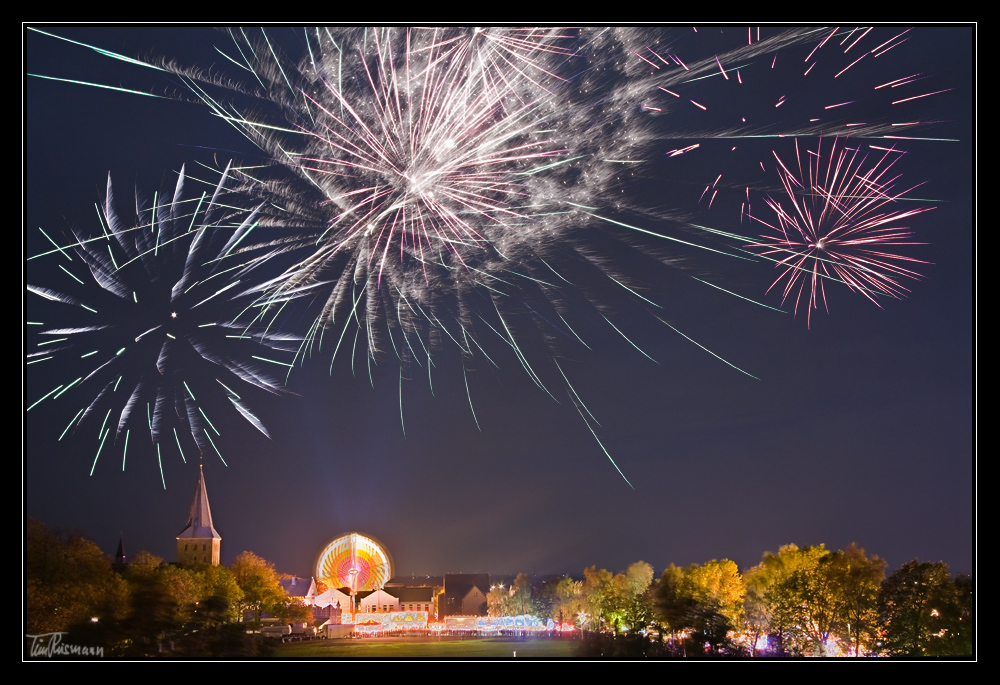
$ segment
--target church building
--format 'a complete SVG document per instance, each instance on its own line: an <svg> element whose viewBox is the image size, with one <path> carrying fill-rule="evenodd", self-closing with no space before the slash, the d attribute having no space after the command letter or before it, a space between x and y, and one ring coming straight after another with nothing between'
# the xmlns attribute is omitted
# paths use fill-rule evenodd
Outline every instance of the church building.
<svg viewBox="0 0 1000 685"><path fill-rule="evenodd" d="M199 475L189 517L185 528L177 537L177 561L183 565L196 564L209 564L217 567L220 563L221 536L213 526L202 465L199 465Z"/></svg>

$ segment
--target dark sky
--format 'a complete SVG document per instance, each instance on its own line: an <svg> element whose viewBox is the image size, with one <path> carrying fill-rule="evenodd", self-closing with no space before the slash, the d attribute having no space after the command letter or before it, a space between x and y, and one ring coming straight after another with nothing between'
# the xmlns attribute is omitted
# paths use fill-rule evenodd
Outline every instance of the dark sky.
<svg viewBox="0 0 1000 685"><path fill-rule="evenodd" d="M293 396L254 405L274 438L269 441L240 420L225 421L219 443L228 466L210 454L204 467L224 564L246 549L273 561L279 571L309 575L321 545L341 533L357 529L385 542L400 573L487 572L579 573L590 564L616 571L641 558L657 569L728 556L745 569L782 544L844 546L854 542L896 566L911 559L944 560L955 572L974 569L973 248L973 29L918 27L893 51L859 64L835 82L789 70L777 83L768 63L745 66L738 99L718 77L693 85L683 94L711 106L702 119L678 107L655 121L664 138L683 130L691 137L660 142L638 199L654 212L688 211L697 224L750 233L739 221L740 184L726 185L710 211L697 199L707 182L795 152L789 138L710 140L709 132L735 125L746 112L778 127L835 115L822 107L852 98L838 122L935 121L906 133L945 140L902 140L901 186L927 182L910 195L934 200L935 209L910 220L921 244L906 252L926 262L908 300L879 299L882 309L837 283L827 289L830 313L798 314L772 312L698 283L691 274L778 308L781 296L764 294L776 274L767 262L746 263L701 251L682 252L686 266L648 277L648 286L671 325L761 380L737 372L653 319L619 320L657 363L651 362L606 326L584 331L591 350L571 347L561 363L600 424L599 437L635 488L625 485L569 402L556 402L532 384L513 356L502 359L495 378L484 369L472 386L480 432L469 411L459 366L443 363L434 381L434 398L420 375L402 387L406 437L400 427L396 359L384 359L370 384L366 372L353 377L347 356L329 368L329 356L291 376ZM24 77L24 257L49 249L39 227L55 238L76 224L92 231L109 170L126 195L134 184L152 191L184 162L258 158L259 151L201 105ZM171 560L188 511L197 471L174 452L164 452L164 490L153 449L137 447L123 473L120 450L106 452L88 477L97 445L93 435L56 442L81 401L46 400L23 415L24 512L51 526L80 529L110 553L122 532L129 553L145 549ZM49 32L137 58L165 57L244 78L211 47L229 38L208 28L44 28ZM176 87L160 72L115 61L81 46L25 31L25 72L162 93ZM746 41L746 29L663 29L673 52L692 62ZM86 368L82 360L68 359L23 368L24 407ZM74 288L51 257L25 262L25 281L54 288ZM907 95L952 89L899 106L873 85L920 73L923 80L908 86ZM24 321L39 317L40 297L24 292ZM864 44L873 47L906 28L880 27ZM661 153L696 142L703 147L675 159ZM778 53L778 61L804 58L800 47ZM295 34L275 30L276 40L295 45ZM787 97L786 109L773 109L775 91Z"/></svg>

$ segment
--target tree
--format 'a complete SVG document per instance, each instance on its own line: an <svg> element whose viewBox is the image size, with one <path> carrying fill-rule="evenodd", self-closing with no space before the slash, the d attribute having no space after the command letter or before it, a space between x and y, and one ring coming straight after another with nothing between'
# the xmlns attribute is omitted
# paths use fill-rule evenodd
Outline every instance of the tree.
<svg viewBox="0 0 1000 685"><path fill-rule="evenodd" d="M685 581L691 594L701 603L714 605L733 628L742 624L744 599L746 590L744 582L738 571L738 567L733 561L726 559L719 561L714 559L702 565L693 564L685 571Z"/></svg>
<svg viewBox="0 0 1000 685"><path fill-rule="evenodd" d="M230 568L234 579L243 594L238 603L242 613L246 611L253 611L255 622L259 623L263 612L270 611L282 602L286 594L278 581L277 575L272 564L251 552L245 550L236 559Z"/></svg>
<svg viewBox="0 0 1000 685"><path fill-rule="evenodd" d="M533 594L533 590L530 579L526 574L519 573L508 589L503 586L496 586L487 595L487 607L488 615L496 617L501 616L537 615L539 611L539 604Z"/></svg>
<svg viewBox="0 0 1000 685"><path fill-rule="evenodd" d="M801 549L792 543L781 547L777 553L765 552L760 563L745 573L746 593L744 611L754 645L762 634L772 636L776 645L775 653L779 655L796 652L807 647L808 636L803 629L802 606L804 601L800 591L804 584L802 576L818 565L819 559L828 554L823 545Z"/></svg>
<svg viewBox="0 0 1000 685"><path fill-rule="evenodd" d="M940 655L972 655L974 651L975 617L974 582L970 576L962 574L953 579L951 595L940 611L936 621L940 628L940 636L933 637L930 649L932 653Z"/></svg>
<svg viewBox="0 0 1000 685"><path fill-rule="evenodd" d="M604 586L602 613L611 624L616 635L622 628L628 631L644 628L650 617L650 608L646 594L653 577L653 569L647 562L639 561L631 565L625 572L613 576Z"/></svg>
<svg viewBox="0 0 1000 685"><path fill-rule="evenodd" d="M286 595L274 603L269 610L282 624L301 623L310 621L312 618L312 610L307 606L298 598L289 597Z"/></svg>
<svg viewBox="0 0 1000 685"><path fill-rule="evenodd" d="M217 613L221 612L216 619L220 622L238 622L240 618L239 608L243 597L243 593L230 570L223 566L205 565L200 570L204 585L204 601L213 600L212 606L207 609ZM220 609L220 602L224 604L225 609Z"/></svg>
<svg viewBox="0 0 1000 685"><path fill-rule="evenodd" d="M77 534L67 534L47 528L42 522L27 517L25 534L25 628L30 635L66 630L72 625L95 618L120 617L128 611L128 589L122 579L113 573L110 560L94 543Z"/></svg>
<svg viewBox="0 0 1000 685"><path fill-rule="evenodd" d="M891 655L920 656L936 656L966 654L972 653L974 623L971 579L961 576L953 582L944 562L921 562L914 560L904 564L890 575L881 586L878 599L879 619L884 635L884 649Z"/></svg>
<svg viewBox="0 0 1000 685"><path fill-rule="evenodd" d="M543 584L538 600L543 618L550 618L559 624L566 622L575 623L582 607L582 600L583 582L574 580L568 576L563 576Z"/></svg>
<svg viewBox="0 0 1000 685"><path fill-rule="evenodd" d="M671 629L672 642L676 642L676 634L680 631L688 631L698 639L691 646L707 643L712 651L716 653L727 640L728 632L741 623L745 588L735 563L727 559L710 561L702 565L692 564L684 570L671 564L662 574L654 594L657 617Z"/></svg>
<svg viewBox="0 0 1000 685"><path fill-rule="evenodd" d="M654 571L651 565L643 561L639 561L634 563L625 571L623 584L627 593L621 615L622 622L630 626L633 631L640 628L645 628L652 618L652 599L650 591L654 576Z"/></svg>
<svg viewBox="0 0 1000 685"><path fill-rule="evenodd" d="M793 572L786 582L787 589L798 608L798 621L795 628L808 640L814 654L826 657L827 642L830 637L847 622L841 622L841 604L835 569L836 555L823 549L821 544L820 548L806 548L805 552L823 552L816 557L816 564L805 565Z"/></svg>
<svg viewBox="0 0 1000 685"><path fill-rule="evenodd" d="M511 587L511 592L508 607L509 615L515 616L536 613L536 603L533 597L533 591L530 579L526 574L519 573Z"/></svg>
<svg viewBox="0 0 1000 685"><path fill-rule="evenodd" d="M860 657L862 650L873 651L877 634L877 624L878 620L877 601L880 587L885 577L886 562L874 554L869 560L864 550L852 543L842 552L838 552L831 564L830 571L834 577L836 586L839 590L840 611L843 622L841 633L853 646L855 655Z"/></svg>
<svg viewBox="0 0 1000 685"><path fill-rule="evenodd" d="M616 635L621 627L630 630L644 627L650 615L650 606L647 596L647 591L653 577L653 568L645 562L634 562L624 573L613 575L608 570L591 567L584 571L585 579L580 590L580 615L584 617L586 622L599 631L604 626L609 626Z"/></svg>
<svg viewBox="0 0 1000 685"><path fill-rule="evenodd" d="M671 644L676 642L677 632L685 630L694 607L695 599L686 593L684 583L684 569L671 564L663 571L654 591L654 613L657 619L671 630Z"/></svg>
<svg viewBox="0 0 1000 685"><path fill-rule="evenodd" d="M592 626L595 630L600 631L604 618L604 612L609 585L613 577L611 573L604 569L598 570L595 565L584 570L584 581L582 589L582 600L584 619L584 624L580 627Z"/></svg>
<svg viewBox="0 0 1000 685"><path fill-rule="evenodd" d="M130 586L133 600L129 617L120 627L124 640L120 647L123 653L132 656L155 656L169 650L169 645L191 630L212 612L200 615L199 606L212 595L202 574L195 568L164 563L162 559L145 551L139 551L122 574Z"/></svg>
<svg viewBox="0 0 1000 685"><path fill-rule="evenodd" d="M876 556L868 558L863 550L852 543L845 551L830 552L822 545L800 549L794 545L782 546L777 554L765 553L760 564L746 572L747 593L744 605L746 620L754 645L761 634L775 635L778 653L807 651L825 656L830 639L838 638L854 646L855 655L873 648L876 624L876 596L885 571L885 562Z"/></svg>
<svg viewBox="0 0 1000 685"><path fill-rule="evenodd" d="M502 585L493 586L486 596L487 604L487 615L491 617L511 616L509 608L510 590Z"/></svg>

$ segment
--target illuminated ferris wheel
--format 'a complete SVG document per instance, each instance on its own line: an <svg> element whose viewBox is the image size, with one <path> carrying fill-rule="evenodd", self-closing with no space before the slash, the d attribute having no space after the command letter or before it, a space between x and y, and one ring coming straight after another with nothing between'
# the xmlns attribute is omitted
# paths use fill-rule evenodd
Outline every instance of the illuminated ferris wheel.
<svg viewBox="0 0 1000 685"><path fill-rule="evenodd" d="M383 546L373 538L357 533L349 533L332 540L322 550L317 558L315 576L317 581L321 581L331 588L349 587L353 595L355 592L381 589L392 576L392 564L390 556Z"/></svg>

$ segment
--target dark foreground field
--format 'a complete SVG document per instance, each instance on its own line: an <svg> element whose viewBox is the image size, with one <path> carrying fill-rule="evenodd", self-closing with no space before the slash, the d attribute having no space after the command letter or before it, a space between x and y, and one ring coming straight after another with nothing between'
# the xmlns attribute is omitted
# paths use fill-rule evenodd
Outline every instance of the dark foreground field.
<svg viewBox="0 0 1000 685"><path fill-rule="evenodd" d="M579 642L569 639L555 639L544 637L481 637L459 638L451 636L436 637L399 637L319 640L279 645L276 649L274 657L341 658L510 658L514 657L525 658L568 657L576 656Z"/></svg>

